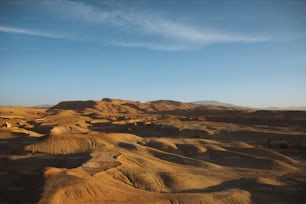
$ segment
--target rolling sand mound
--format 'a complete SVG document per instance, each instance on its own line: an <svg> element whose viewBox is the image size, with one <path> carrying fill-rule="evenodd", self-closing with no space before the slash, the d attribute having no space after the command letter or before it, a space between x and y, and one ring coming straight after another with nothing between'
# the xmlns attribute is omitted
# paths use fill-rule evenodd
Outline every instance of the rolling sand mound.
<svg viewBox="0 0 306 204"><path fill-rule="evenodd" d="M229 145L235 147L242 148L246 149L244 148L253 148L253 146L249 144L248 144L245 142L233 141L229 143Z"/></svg>
<svg viewBox="0 0 306 204"><path fill-rule="evenodd" d="M78 134L76 133L82 134L83 132L83 134L88 132L88 130L79 126L74 125L71 125L67 126L57 126L51 129L50 134L51 135L55 135L72 134Z"/></svg>
<svg viewBox="0 0 306 204"><path fill-rule="evenodd" d="M257 177L257 182L263 184L274 186L281 186L285 185L285 183L278 180L269 178L259 177L258 179Z"/></svg>
<svg viewBox="0 0 306 204"><path fill-rule="evenodd" d="M205 149L220 151L227 151L225 149L220 146L213 144L205 144L207 145L203 145L207 148Z"/></svg>
<svg viewBox="0 0 306 204"><path fill-rule="evenodd" d="M165 140L157 139L151 139L153 140L149 140L146 144L148 146L152 147L156 149L163 150L167 152L177 152L178 150L177 146L173 143L166 140L165 142Z"/></svg>
<svg viewBox="0 0 306 204"><path fill-rule="evenodd" d="M33 153L59 154L67 154L83 152L89 151L95 149L97 146L102 145L96 138L95 135L90 135L92 136L86 135L86 136L82 134L52 134L45 140L41 142L34 144L29 145L25 147L25 150L30 151Z"/></svg>
<svg viewBox="0 0 306 204"><path fill-rule="evenodd" d="M306 176L306 151L303 143L306 139L306 112L301 111L296 113L289 112L244 110L214 106L204 106L174 101L164 100L143 103L133 101L107 98L100 101L70 101L62 102L50 109L18 108L0 108L0 150L0 203L56 203L60 204L79 203L112 203L123 204L130 203L137 204L144 203L153 204L186 203L190 204L203 203L217 203L221 204L236 203L305 203Z"/></svg>
<svg viewBox="0 0 306 204"><path fill-rule="evenodd" d="M207 149L205 147L197 145L191 144L176 144L177 147L187 155L193 155L203 153L207 151Z"/></svg>
<svg viewBox="0 0 306 204"><path fill-rule="evenodd" d="M277 160L282 161L286 163L295 165L300 163L298 161L294 159L284 155L268 149L264 149L252 148L253 149L247 148L243 148L229 147L226 149L228 149L232 151L241 153L256 157L267 158L273 160Z"/></svg>
<svg viewBox="0 0 306 204"><path fill-rule="evenodd" d="M221 150L213 150L211 149L207 152L208 156L208 160L213 163L219 164L219 165L232 167L243 168L263 169L268 170L286 171L291 170L295 170L297 169L293 166L285 163L281 161L259 157L252 156L248 154L245 154L228 151Z"/></svg>

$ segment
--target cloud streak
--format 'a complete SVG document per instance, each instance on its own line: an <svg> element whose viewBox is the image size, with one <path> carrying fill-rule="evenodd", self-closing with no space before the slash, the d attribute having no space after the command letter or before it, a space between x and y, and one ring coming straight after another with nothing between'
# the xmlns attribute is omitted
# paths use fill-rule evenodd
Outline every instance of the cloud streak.
<svg viewBox="0 0 306 204"><path fill-rule="evenodd" d="M139 34L148 37L149 41L153 37L161 38L163 42L167 41L171 43L161 43L160 44L151 42L147 43L135 42L130 42L124 43L120 41L116 43L112 42L111 45L126 47L139 47L157 50L161 50L163 49L171 51L188 49L214 43L257 43L270 41L269 37L261 36L256 36L244 35L236 33L232 33L221 31L213 31L203 28L196 27L177 22L155 15L151 15L142 12L129 9L113 9L103 10L85 3L66 0L57 0L55 1L48 1L47 5L52 9L57 11L69 18L98 24L108 24L117 27L124 28L133 33Z"/></svg>
<svg viewBox="0 0 306 204"><path fill-rule="evenodd" d="M48 32L44 32L40 31L26 29L22 28L11 27L5 26L1 26L0 24L0 32L10 33L17 34L21 34L25 35L36 36L48 38L54 38L58 39L61 38L65 38L61 35L57 34Z"/></svg>
<svg viewBox="0 0 306 204"><path fill-rule="evenodd" d="M180 45L176 44L170 44L151 42L153 43L143 42L124 42L119 41L115 42L112 42L108 44L119 47L134 48L143 48L158 51L178 51L189 50L191 49L187 46Z"/></svg>

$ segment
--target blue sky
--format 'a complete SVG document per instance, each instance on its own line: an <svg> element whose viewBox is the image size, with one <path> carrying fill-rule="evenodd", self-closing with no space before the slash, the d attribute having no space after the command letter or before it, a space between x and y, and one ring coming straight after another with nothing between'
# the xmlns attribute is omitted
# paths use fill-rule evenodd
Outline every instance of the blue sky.
<svg viewBox="0 0 306 204"><path fill-rule="evenodd" d="M0 0L0 104L7 105L29 106L40 104L55 104L63 100L76 100L101 99L105 97L145 101L163 99L169 99L182 101L215 100L253 107L280 106L306 106L306 1L280 0L259 1L167 0L159 1L133 0L129 1L117 0L76 1L64 0L24 1Z"/></svg>

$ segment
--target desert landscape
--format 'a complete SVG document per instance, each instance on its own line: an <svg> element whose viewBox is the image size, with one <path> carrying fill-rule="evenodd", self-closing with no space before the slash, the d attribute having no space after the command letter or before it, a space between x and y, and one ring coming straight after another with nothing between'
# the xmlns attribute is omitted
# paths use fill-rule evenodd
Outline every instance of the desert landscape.
<svg viewBox="0 0 306 204"><path fill-rule="evenodd" d="M0 5L0 204L227 204L306 204L306 0L261 0L251 1L229 0L153 0L1 0Z"/></svg>
<svg viewBox="0 0 306 204"><path fill-rule="evenodd" d="M306 111L280 111L258 110L245 108L202 105L165 100L142 102L106 98L98 101L64 101L50 108L0 107L0 128L0 203L121 203L163 203L167 204L224 203L306 203L306 175Z"/></svg>

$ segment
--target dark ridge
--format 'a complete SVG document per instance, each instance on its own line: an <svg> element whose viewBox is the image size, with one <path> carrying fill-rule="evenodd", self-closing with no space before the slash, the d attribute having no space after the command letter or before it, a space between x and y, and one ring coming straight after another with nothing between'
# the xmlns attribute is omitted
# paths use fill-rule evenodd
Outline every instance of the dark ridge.
<svg viewBox="0 0 306 204"><path fill-rule="evenodd" d="M50 108L51 109L56 109L71 110L82 111L86 109L87 108L95 108L97 102L96 102L92 100L87 100L89 101L63 101L56 105Z"/></svg>
<svg viewBox="0 0 306 204"><path fill-rule="evenodd" d="M100 101L111 102L114 100L111 98L104 98Z"/></svg>
<svg viewBox="0 0 306 204"><path fill-rule="evenodd" d="M171 105L176 105L177 106L182 104L182 102L171 100L155 100L157 101L152 101L149 103L156 104L163 103Z"/></svg>

